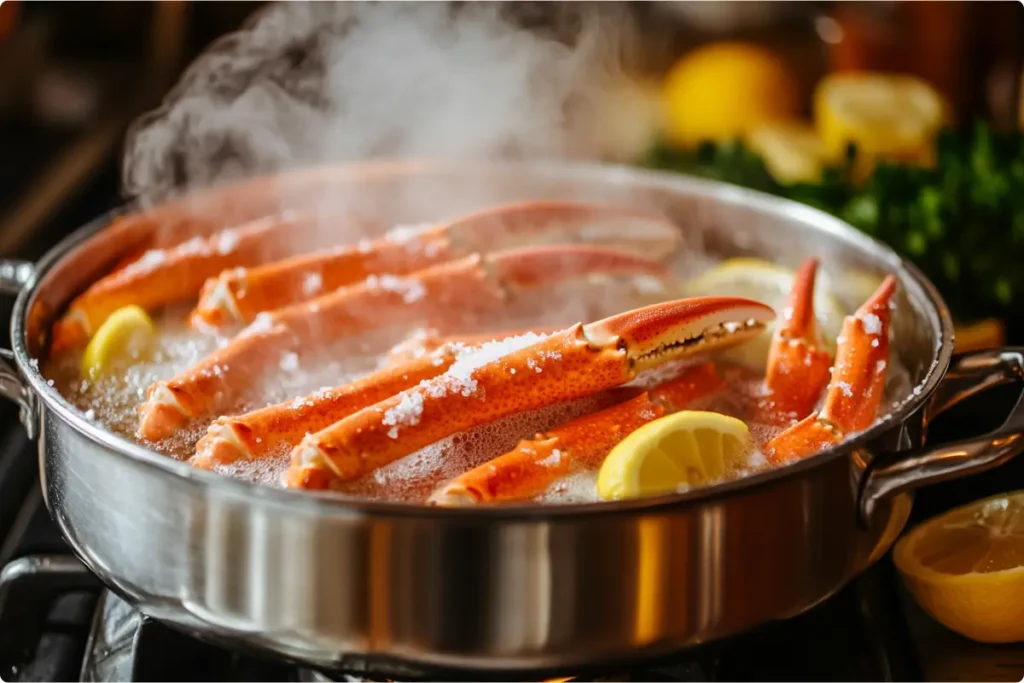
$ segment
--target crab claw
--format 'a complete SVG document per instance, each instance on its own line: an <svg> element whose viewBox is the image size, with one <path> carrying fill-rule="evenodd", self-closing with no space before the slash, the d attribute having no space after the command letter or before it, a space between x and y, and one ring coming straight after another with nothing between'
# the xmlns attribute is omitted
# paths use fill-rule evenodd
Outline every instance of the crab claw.
<svg viewBox="0 0 1024 683"><path fill-rule="evenodd" d="M882 283L869 300L853 315L845 319L841 334L837 341L838 351L822 410L807 417L783 432L765 446L766 456L774 462L783 462L808 456L829 445L840 442L850 434L868 429L874 421L883 398L889 354L889 332L892 298L895 292L896 280L890 275Z"/></svg>
<svg viewBox="0 0 1024 683"><path fill-rule="evenodd" d="M716 297L679 300L637 309L586 325L580 324L549 336L529 335L482 346L477 352L460 358L445 373L340 420L324 430L307 436L293 451L287 479L289 487L317 488L332 480L350 481L448 436L522 411L533 410L617 387L633 379L640 372L668 361L740 343L757 334L775 313L768 306L748 299Z"/></svg>
<svg viewBox="0 0 1024 683"><path fill-rule="evenodd" d="M657 367L671 360L726 348L750 340L763 330L774 314L771 308L753 300L730 297L700 297L651 305L586 325L582 329L583 336L596 348L615 346L625 351L631 370L637 372Z"/></svg>
<svg viewBox="0 0 1024 683"><path fill-rule="evenodd" d="M786 425L809 414L817 404L829 380L830 354L821 348L813 305L815 276L818 265L817 259L808 259L797 272L787 304L780 315L769 352L765 381L766 396L761 402L760 411L763 421L774 424L779 423Z"/></svg>

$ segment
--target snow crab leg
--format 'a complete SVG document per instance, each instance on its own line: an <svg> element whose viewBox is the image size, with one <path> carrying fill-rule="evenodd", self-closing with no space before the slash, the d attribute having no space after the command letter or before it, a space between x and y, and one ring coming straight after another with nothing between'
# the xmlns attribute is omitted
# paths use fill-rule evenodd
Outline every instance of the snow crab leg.
<svg viewBox="0 0 1024 683"><path fill-rule="evenodd" d="M443 373L454 363L459 354L478 348L485 343L519 335L521 331L446 338L429 349L378 370L348 384L315 392L307 396L262 408L239 416L223 416L216 419L196 445L196 452L190 462L195 466L206 469L243 459L257 459L273 455L283 446L294 447L306 433L316 432L360 409L380 401Z"/></svg>
<svg viewBox="0 0 1024 683"><path fill-rule="evenodd" d="M725 384L712 362L706 362L685 369L680 376L608 409L578 418L518 444L516 448L460 475L437 489L427 501L433 504L447 506L526 500L542 494L555 482L579 467L596 468L623 438L643 425L666 414L681 410L689 404L722 388Z"/></svg>
<svg viewBox="0 0 1024 683"><path fill-rule="evenodd" d="M580 323L551 336L528 335L481 347L480 352L461 358L443 374L353 414L319 432L307 436L293 451L286 481L291 488L328 488L334 480L347 481L394 461L444 437L522 411L535 409L621 386L639 373L676 359L731 346L756 336L774 315L771 308L753 300L725 297L706 297L655 304L584 325Z"/></svg>
<svg viewBox="0 0 1024 683"><path fill-rule="evenodd" d="M845 318L838 344L837 356L825 394L824 404L820 412L813 412L768 442L764 449L765 455L771 462L779 464L809 456L830 445L840 442L848 435L869 428L874 421L884 393L889 352L889 328L891 317L891 305L896 286L895 277L888 276L869 300L853 315Z"/></svg>
<svg viewBox="0 0 1024 683"><path fill-rule="evenodd" d="M816 323L813 304L815 279L818 266L818 259L809 259L798 269L786 306L780 314L768 356L765 380L766 394L760 402L760 411L764 423L787 425L811 412L817 404L828 382L831 357L822 347Z"/></svg>
<svg viewBox="0 0 1024 683"><path fill-rule="evenodd" d="M310 225L310 216L287 214L259 220L221 231L205 238L197 237L168 249L152 249L100 279L74 300L65 314L53 327L52 352L58 353L86 342L112 312L123 306L134 304L149 310L192 298L207 279L226 269L254 264L264 259L279 258L294 252L294 232Z"/></svg>
<svg viewBox="0 0 1024 683"><path fill-rule="evenodd" d="M191 317L193 325L218 327L231 323L250 323L259 313L307 300L374 275L400 275L470 254L518 246L528 242L590 243L616 247L621 251L658 259L675 249L682 235L666 218L628 208L605 205L562 202L525 202L479 211L446 223L396 228L380 239L299 256L251 268L226 271L206 283Z"/></svg>
<svg viewBox="0 0 1024 683"><path fill-rule="evenodd" d="M421 324L436 324L442 328L458 327L468 318L483 316L497 308L507 312L521 290L563 282L570 277L591 274L646 274L661 278L668 277L663 265L603 247L562 245L516 249L484 255L476 254L404 276L372 276L364 282L306 302L259 315L252 325L193 367L173 378L152 384L140 409L139 436L150 441L165 438L188 421L224 409L259 378L261 370L278 365L276 358L320 346L323 339L336 340L387 326Z"/></svg>

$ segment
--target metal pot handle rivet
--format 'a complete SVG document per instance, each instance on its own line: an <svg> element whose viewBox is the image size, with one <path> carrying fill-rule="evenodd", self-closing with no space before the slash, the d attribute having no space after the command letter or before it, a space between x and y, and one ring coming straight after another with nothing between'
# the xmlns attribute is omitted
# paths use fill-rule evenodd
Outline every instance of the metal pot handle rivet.
<svg viewBox="0 0 1024 683"><path fill-rule="evenodd" d="M37 435L37 422L35 416L34 397L17 367L13 352L9 349L0 348L0 395L9 399L19 405L19 417L26 430L29 439L35 439ZM33 264L25 261L4 259L0 261L0 295L18 296L34 282L36 273Z"/></svg>
<svg viewBox="0 0 1024 683"><path fill-rule="evenodd" d="M878 456L871 464L861 486L860 509L861 522L868 524L876 505L885 498L930 484L985 471L1003 464L1024 450L1024 392L1022 392L1010 414L1001 426L987 434L946 444ZM1024 383L1024 347L1009 347L969 353L956 358L930 401L928 415L930 419L960 402L987 389L1012 382Z"/></svg>

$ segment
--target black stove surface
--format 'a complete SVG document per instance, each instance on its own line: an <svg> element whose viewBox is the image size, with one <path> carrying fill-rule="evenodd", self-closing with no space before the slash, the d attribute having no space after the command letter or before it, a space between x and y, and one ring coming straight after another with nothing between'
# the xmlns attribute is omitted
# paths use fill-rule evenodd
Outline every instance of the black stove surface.
<svg viewBox="0 0 1024 683"><path fill-rule="evenodd" d="M245 652L233 652L196 640L148 619L105 590L71 554L43 505L36 469L35 446L25 438L14 409L0 401L0 601L0 681L203 680L331 680L321 674ZM928 618L902 590L889 556L838 594L803 615L642 668L621 671L564 672L577 680L712 681L743 680L835 680L1024 681L1024 645L984 646L959 637ZM35 260L66 233L118 204L116 167L110 162L23 246L19 257ZM910 524L981 496L1020 487L1012 482L1024 481L1024 457L1014 463L970 479L933 486L918 494ZM1006 416L996 406L1011 406L1017 389L1010 387L957 407L932 427L935 441L990 430ZM401 672L390 677L402 680L458 680L456 672ZM352 662L353 671L333 678L345 680L384 678L358 669L358 662ZM12 198L0 189L0 209ZM9 301L0 303L5 326Z"/></svg>

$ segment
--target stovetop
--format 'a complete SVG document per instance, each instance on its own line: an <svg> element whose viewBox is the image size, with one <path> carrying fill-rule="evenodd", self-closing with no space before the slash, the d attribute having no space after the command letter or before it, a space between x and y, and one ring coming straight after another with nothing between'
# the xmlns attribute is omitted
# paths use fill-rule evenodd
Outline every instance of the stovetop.
<svg viewBox="0 0 1024 683"><path fill-rule="evenodd" d="M43 504L36 469L35 445L26 440L13 408L0 400L0 606L0 681L212 680L287 681L330 680L328 676L254 653L230 651L199 641L146 618L104 588L70 553ZM979 645L953 634L925 616L902 589L889 556L830 599L803 615L642 667L622 671L564 672L577 680L710 681L745 680L1024 681L1024 644L997 646ZM68 231L118 204L116 165L108 159L83 189L23 245L18 256L35 260ZM964 502L1007 489L1024 480L1024 457L1014 463L970 479L933 486L918 494L910 524ZM957 407L932 427L935 441L989 430L1006 417L996 406L1012 406L1015 388L989 392L990 401L971 401ZM404 671L390 677L402 680L458 680L464 673ZM354 662L352 671L331 674L334 680L384 679L381 672L360 671ZM0 327L6 327L10 302L0 302ZM0 188L0 214L13 196Z"/></svg>

